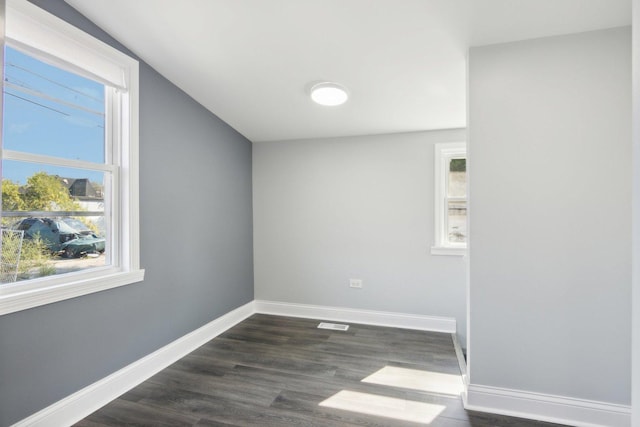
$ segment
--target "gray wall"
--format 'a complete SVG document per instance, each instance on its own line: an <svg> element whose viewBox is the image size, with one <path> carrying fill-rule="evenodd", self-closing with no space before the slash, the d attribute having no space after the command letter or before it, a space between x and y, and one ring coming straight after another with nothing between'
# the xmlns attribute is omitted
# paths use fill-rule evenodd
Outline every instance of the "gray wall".
<svg viewBox="0 0 640 427"><path fill-rule="evenodd" d="M633 110L632 114L633 120L633 132L632 155L633 159L632 196L632 309L632 408L632 425L640 425L640 71L640 0L633 0L632 43L632 62Z"/></svg>
<svg viewBox="0 0 640 427"><path fill-rule="evenodd" d="M466 317L466 263L462 257L430 256L430 248L433 244L433 200L434 184L433 155L435 142L465 141L465 130L457 130L298 141L255 143L253 155L255 291L257 299L426 315L454 317L458 322L458 330L465 342ZM364 288L360 290L348 288L349 278L363 279Z"/></svg>
<svg viewBox="0 0 640 427"><path fill-rule="evenodd" d="M631 43L629 27L470 49L469 69L471 246L470 257L470 381L476 384L630 405L631 271L630 247L631 153Z"/></svg>
<svg viewBox="0 0 640 427"><path fill-rule="evenodd" d="M94 382L253 299L251 167L251 145L248 141L146 65L140 64L140 154L141 266L147 270L144 282L0 317L0 426L9 425ZM36 3L112 45L118 45L60 0L45 0Z"/></svg>

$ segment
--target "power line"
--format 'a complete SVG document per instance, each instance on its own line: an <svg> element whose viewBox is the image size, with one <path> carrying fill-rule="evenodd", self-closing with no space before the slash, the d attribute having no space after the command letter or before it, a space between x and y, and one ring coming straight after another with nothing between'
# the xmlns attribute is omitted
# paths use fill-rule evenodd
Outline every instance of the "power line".
<svg viewBox="0 0 640 427"><path fill-rule="evenodd" d="M56 113L58 113L67 117L71 117L71 115L65 112L52 108L48 106L31 100L17 95L6 91L3 91L4 94L24 101L40 107L43 108L50 110ZM95 124L96 127L104 129L104 126L100 124Z"/></svg>
<svg viewBox="0 0 640 427"><path fill-rule="evenodd" d="M43 108L50 110L65 116L69 117L71 115L69 114L64 112L47 106L19 96L6 91L2 92L6 95L14 97Z"/></svg>
<svg viewBox="0 0 640 427"><path fill-rule="evenodd" d="M98 111L76 104L51 96L47 94L30 88L5 81L5 87L20 91L24 93L51 101L65 106L83 111L92 114L96 115L100 117L104 117L105 113Z"/></svg>
<svg viewBox="0 0 640 427"><path fill-rule="evenodd" d="M5 72L4 79L5 77L5 81L10 81L14 83L15 84L25 87L29 87L29 84L19 78L17 78L13 76L11 76L6 73Z"/></svg>
<svg viewBox="0 0 640 427"><path fill-rule="evenodd" d="M91 99L97 102L104 102L104 100L94 97L86 93L65 85L47 77L31 70L18 65L13 63L8 63L5 65L16 68L31 74L47 81L61 87Z"/></svg>

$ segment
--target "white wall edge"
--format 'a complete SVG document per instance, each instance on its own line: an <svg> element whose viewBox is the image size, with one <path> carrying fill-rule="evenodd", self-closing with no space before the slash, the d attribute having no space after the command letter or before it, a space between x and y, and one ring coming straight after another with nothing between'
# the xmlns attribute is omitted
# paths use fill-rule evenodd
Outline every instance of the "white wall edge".
<svg viewBox="0 0 640 427"><path fill-rule="evenodd" d="M456 320L452 318L376 311L312 305L290 303L259 300L254 300L256 313L286 316L357 323L371 325L438 332L451 333L456 333Z"/></svg>
<svg viewBox="0 0 640 427"><path fill-rule="evenodd" d="M557 423L582 427L631 427L631 407L629 406L550 395L480 385L470 384L463 395L464 409Z"/></svg>
<svg viewBox="0 0 640 427"><path fill-rule="evenodd" d="M138 385L204 344L255 313L253 300L252 301L232 311L185 335L169 344L102 379L18 422L12 427L36 427L65 426L74 424L134 387Z"/></svg>
<svg viewBox="0 0 640 427"><path fill-rule="evenodd" d="M456 356L460 370L463 383L465 387L465 391L468 385L469 381L468 376L466 359L459 341L457 334L453 333L451 335L453 343Z"/></svg>

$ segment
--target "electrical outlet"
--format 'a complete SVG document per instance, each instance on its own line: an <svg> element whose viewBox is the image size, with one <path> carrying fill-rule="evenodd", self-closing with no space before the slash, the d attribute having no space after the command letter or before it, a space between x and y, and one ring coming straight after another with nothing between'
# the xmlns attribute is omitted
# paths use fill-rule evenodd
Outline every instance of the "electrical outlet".
<svg viewBox="0 0 640 427"><path fill-rule="evenodd" d="M361 279L350 279L349 286L352 288L356 288L360 289L363 288L363 284Z"/></svg>

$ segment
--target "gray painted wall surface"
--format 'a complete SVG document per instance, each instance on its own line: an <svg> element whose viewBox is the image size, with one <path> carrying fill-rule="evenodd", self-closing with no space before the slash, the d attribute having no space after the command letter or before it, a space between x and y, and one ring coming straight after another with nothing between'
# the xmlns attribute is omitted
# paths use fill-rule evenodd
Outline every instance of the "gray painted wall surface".
<svg viewBox="0 0 640 427"><path fill-rule="evenodd" d="M0 426L9 425L98 380L216 318L253 299L251 145L248 141L146 65L140 64L140 154L141 266L147 270L144 282L0 317ZM36 3L112 45L117 44L63 2L47 0Z"/></svg>
<svg viewBox="0 0 640 427"><path fill-rule="evenodd" d="M427 315L456 317L463 344L466 332L466 263L462 257L429 255L433 240L434 143L440 142L465 141L465 130L457 130L357 137L253 144L255 299ZM364 288L360 290L348 288L349 278L363 279Z"/></svg>
<svg viewBox="0 0 640 427"><path fill-rule="evenodd" d="M470 294L470 383L630 405L631 247L630 233L631 185L631 58L630 29L624 28L470 49L469 71L470 115L470 189L471 211Z"/></svg>
<svg viewBox="0 0 640 427"><path fill-rule="evenodd" d="M633 0L632 13L632 64L633 110L632 114L633 120L632 150L633 164L632 171L633 175L632 180L632 280L632 392L632 425L640 425L640 0Z"/></svg>

